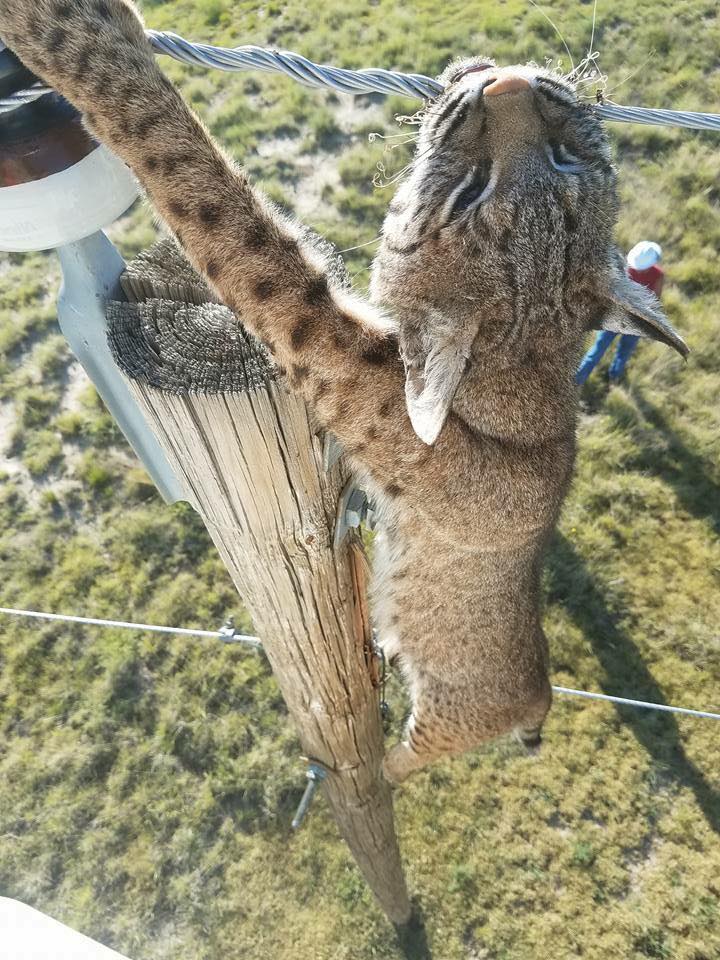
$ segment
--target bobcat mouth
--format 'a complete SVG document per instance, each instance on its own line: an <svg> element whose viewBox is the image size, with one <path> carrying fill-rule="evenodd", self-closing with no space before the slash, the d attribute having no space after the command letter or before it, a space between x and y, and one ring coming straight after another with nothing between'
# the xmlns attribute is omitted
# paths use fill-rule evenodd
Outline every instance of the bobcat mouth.
<svg viewBox="0 0 720 960"><path fill-rule="evenodd" d="M484 71L493 67L493 63L487 63L477 64L463 69L452 77L450 82L455 83L470 74Z"/></svg>

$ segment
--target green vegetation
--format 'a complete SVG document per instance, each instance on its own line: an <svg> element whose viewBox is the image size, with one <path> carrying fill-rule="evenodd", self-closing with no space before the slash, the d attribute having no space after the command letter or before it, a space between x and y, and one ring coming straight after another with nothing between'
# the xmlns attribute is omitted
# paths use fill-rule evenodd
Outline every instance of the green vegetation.
<svg viewBox="0 0 720 960"><path fill-rule="evenodd" d="M392 932L374 906L320 801L297 837L288 826L303 785L303 763L276 687L262 657L205 641L1 619L0 628L0 892L29 902L138 960L393 959L401 955ZM410 886L418 894L435 960L535 960L541 958L716 960L720 955L720 760L717 723L557 698L539 760L507 741L420 774L396 795L397 820ZM687 365L662 347L644 345L632 365L627 385L608 392L599 374L589 384L577 476L547 568L547 621L556 683L693 706L720 709L720 265L720 154L716 135L614 125L624 204L619 238L626 247L643 235L663 243L668 270L667 309L694 349ZM201 524L187 505L164 506L63 346L53 317L58 268L52 254L0 258L0 602L5 605L209 628L232 613L241 627L249 623ZM368 130L394 133L393 114L413 112L417 104L309 91L271 74L223 75L163 62L211 127L270 193L345 248L373 240L392 191L371 186L378 160L397 172L408 155L367 141ZM564 55L553 29L525 0L395 4L388 0L326 1L145 0L148 24L200 40L283 46L328 63L438 72L451 56L488 51L504 62ZM720 101L720 23L716 0L670 0L659 15L655 1L601 3L595 41L613 98L621 102L713 110ZM558 0L547 7L578 57L589 40L592 3ZM151 214L140 204L110 232L128 257L154 236ZM349 267L362 288L373 247L351 252ZM402 693L393 684L394 736L402 718Z"/></svg>

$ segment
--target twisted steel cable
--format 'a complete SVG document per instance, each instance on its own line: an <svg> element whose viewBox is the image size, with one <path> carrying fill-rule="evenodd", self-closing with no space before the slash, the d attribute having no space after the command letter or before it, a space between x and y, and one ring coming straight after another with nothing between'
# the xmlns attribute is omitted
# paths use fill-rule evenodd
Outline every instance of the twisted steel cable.
<svg viewBox="0 0 720 960"><path fill-rule="evenodd" d="M252 69L283 73L305 86L325 87L347 94L374 92L403 95L413 99L433 99L444 87L436 80L420 74L409 74L374 68L352 70L317 64L298 54L288 51L266 49L253 45L240 46L232 49L188 41L175 33L148 30L147 35L155 52L193 66L209 67L227 71L236 71ZM607 120L720 132L720 114L623 106L609 103L600 103L592 107L600 118ZM0 114L50 92L48 87L36 86L27 91L0 100Z"/></svg>
<svg viewBox="0 0 720 960"><path fill-rule="evenodd" d="M164 33L150 30L148 35L156 52L167 55L182 62L232 71L251 69L284 73L306 86L331 88L340 92L352 94L370 92L399 93L415 99L427 99L437 96L444 87L439 82L423 75L398 73L379 68L352 70L317 64L299 54L288 51L270 50L251 45L229 49L189 42L173 33Z"/></svg>

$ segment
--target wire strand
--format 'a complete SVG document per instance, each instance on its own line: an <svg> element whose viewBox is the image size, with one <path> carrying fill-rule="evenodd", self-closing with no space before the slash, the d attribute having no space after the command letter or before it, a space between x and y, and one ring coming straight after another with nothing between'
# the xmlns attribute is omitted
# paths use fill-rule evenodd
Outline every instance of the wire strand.
<svg viewBox="0 0 720 960"><path fill-rule="evenodd" d="M54 621L58 621L106 627L121 628L222 640L226 642L244 643L257 648L262 646L262 641L256 636L236 634L233 628L225 627L218 631L182 628L67 615L12 608L0 607L0 614ZM667 705L553 685L552 690L558 694L608 702L635 707L684 715L700 718L720 720L720 713Z"/></svg>
<svg viewBox="0 0 720 960"><path fill-rule="evenodd" d="M98 626L139 630L144 631L224 640L226 642L246 643L253 646L260 646L261 642L259 638L254 636L235 633L234 628L223 628L217 631L210 631L113 620L47 613L43 612L11 608L0 607L0 613L17 616L54 621L58 621Z"/></svg>
<svg viewBox="0 0 720 960"><path fill-rule="evenodd" d="M379 68L352 70L314 63L301 55L290 51L267 49L253 45L226 48L189 41L174 33L148 30L147 35L155 52L190 65L232 71L254 69L285 74L306 86L330 88L342 93L355 94L373 92L404 95L414 99L432 99L442 92L444 86L435 79L423 75L402 73ZM720 131L720 115L701 112L656 109L601 103L590 107L604 120L704 130ZM0 114L50 92L48 87L35 87L0 100Z"/></svg>
<svg viewBox="0 0 720 960"><path fill-rule="evenodd" d="M552 690L559 694L608 702L640 708L686 715L696 717L720 720L720 713L702 711L681 707L642 701L633 699L557 686L553 686Z"/></svg>

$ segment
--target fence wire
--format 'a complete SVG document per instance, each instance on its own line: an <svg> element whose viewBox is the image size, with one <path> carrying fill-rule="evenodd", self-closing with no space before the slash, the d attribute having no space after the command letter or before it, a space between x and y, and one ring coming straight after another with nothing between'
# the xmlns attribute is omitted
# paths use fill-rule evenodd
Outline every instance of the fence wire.
<svg viewBox="0 0 720 960"><path fill-rule="evenodd" d="M232 627L227 626L215 631L164 626L59 614L20 609L0 607L0 614L53 621L59 621L97 626L128 629L220 640L226 642L245 644L257 648L262 646L262 642L258 637L247 635L237 634ZM720 713L642 701L623 697L581 690L554 685L552 689L556 694L608 702L616 704L701 718L720 720Z"/></svg>

